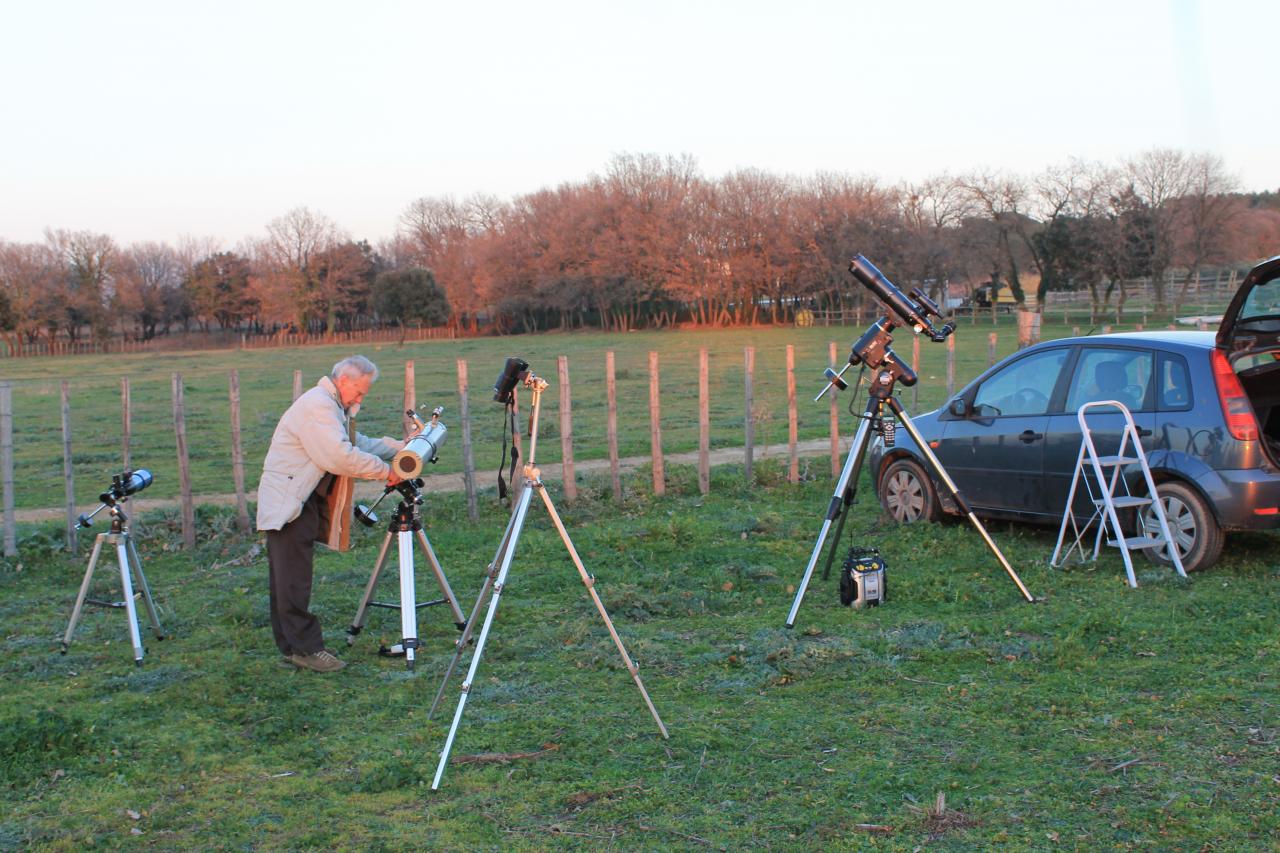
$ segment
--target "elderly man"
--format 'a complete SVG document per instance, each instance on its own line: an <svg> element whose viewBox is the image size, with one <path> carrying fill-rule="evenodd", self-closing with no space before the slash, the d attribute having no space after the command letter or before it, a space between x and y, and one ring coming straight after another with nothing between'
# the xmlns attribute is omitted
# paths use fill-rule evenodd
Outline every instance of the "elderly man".
<svg viewBox="0 0 1280 853"><path fill-rule="evenodd" d="M322 673L340 670L346 665L325 648L319 619L309 611L313 577L314 540L323 539L322 521L328 491L336 475L367 479L392 479L392 467L387 463L404 444L390 437L372 439L357 433L354 445L349 439L348 418L353 417L378 374L375 364L359 354L337 362L330 375L320 379L317 385L300 396L280 418L267 453L258 490L257 528L266 532L269 564L271 621L275 642L289 664Z"/></svg>

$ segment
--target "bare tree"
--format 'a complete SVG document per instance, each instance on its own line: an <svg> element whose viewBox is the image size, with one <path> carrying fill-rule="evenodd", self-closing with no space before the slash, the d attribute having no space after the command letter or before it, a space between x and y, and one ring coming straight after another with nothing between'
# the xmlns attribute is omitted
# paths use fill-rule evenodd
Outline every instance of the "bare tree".
<svg viewBox="0 0 1280 853"><path fill-rule="evenodd" d="M159 324L165 322L168 308L173 303L172 294L179 289L185 273L185 265L177 250L164 243L144 242L131 245L121 253L117 271L113 307L122 323L126 316L133 320L138 336L145 341L155 337Z"/></svg>
<svg viewBox="0 0 1280 853"><path fill-rule="evenodd" d="M1179 224L1175 259L1188 269L1174 304L1174 313L1185 299L1191 283L1198 280L1201 267L1206 264L1225 261L1233 222L1244 212L1244 201L1231 195L1239 185L1237 179L1227 171L1224 162L1217 155L1201 154L1189 158L1187 184L1183 193L1174 203L1177 213L1175 219Z"/></svg>
<svg viewBox="0 0 1280 853"><path fill-rule="evenodd" d="M1176 200L1187 193L1192 184L1193 169L1191 158L1183 152L1172 149L1153 149L1123 163L1123 173L1135 196L1143 202L1149 210L1151 235L1150 270L1153 285L1156 311L1163 312L1167 302L1164 287L1164 275L1174 259L1178 217Z"/></svg>
<svg viewBox="0 0 1280 853"><path fill-rule="evenodd" d="M322 295L312 267L314 256L348 239L331 219L304 206L296 208L268 223L266 239L257 245L262 275L271 278L272 290L287 292L292 303L294 319L300 329L314 331L327 318Z"/></svg>
<svg viewBox="0 0 1280 853"><path fill-rule="evenodd" d="M1019 305L1025 304L1025 295L1022 287L1020 269L1022 257L1015 247L1015 239L1026 245L1024 235L1028 220L1026 210L1029 205L1027 185L1022 178L1011 174L988 172L979 172L957 179L958 185L967 193L969 202L994 225L991 231L994 244L991 248L991 271L993 282L1001 273L1005 277L1015 299Z"/></svg>

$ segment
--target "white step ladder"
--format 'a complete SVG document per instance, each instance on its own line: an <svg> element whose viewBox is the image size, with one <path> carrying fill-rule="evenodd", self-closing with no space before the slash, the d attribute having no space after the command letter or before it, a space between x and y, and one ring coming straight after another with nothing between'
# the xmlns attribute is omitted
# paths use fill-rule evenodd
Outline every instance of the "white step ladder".
<svg viewBox="0 0 1280 853"><path fill-rule="evenodd" d="M1109 546L1118 547L1124 561L1129 587L1137 587L1130 551L1164 547L1180 576L1186 575L1164 511L1163 502L1152 498L1158 495L1132 415L1125 405L1115 399L1083 403L1077 412L1082 438L1077 464L1068 496L1058 539L1050 564L1055 568L1063 566L1075 550L1080 554L1077 562L1096 561L1103 541ZM1124 415L1125 422L1117 454L1099 457L1087 419L1090 410L1113 409ZM1148 505L1152 507L1159 526L1160 536L1125 536L1116 510L1133 508L1137 511ZM1081 526L1072 511L1075 495L1082 481L1095 508L1092 516ZM1147 489L1145 497L1130 494L1128 483L1121 473L1123 466L1139 464ZM1085 536L1096 519L1098 526L1091 556L1086 556ZM1068 527L1072 529L1074 540L1063 553Z"/></svg>

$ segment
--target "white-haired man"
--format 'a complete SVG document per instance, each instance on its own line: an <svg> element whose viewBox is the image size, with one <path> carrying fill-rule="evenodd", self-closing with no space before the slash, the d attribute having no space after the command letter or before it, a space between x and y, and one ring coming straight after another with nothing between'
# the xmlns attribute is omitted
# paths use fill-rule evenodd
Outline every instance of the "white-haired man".
<svg viewBox="0 0 1280 853"><path fill-rule="evenodd" d="M279 420L267 453L258 490L257 528L267 534L271 623L276 644L289 664L322 673L340 670L346 665L325 648L319 619L309 611L313 577L314 542L323 536L326 496L335 476L390 481L393 472L388 462L404 443L391 437L372 439L357 433L354 444L349 440L348 419L354 416L379 373L375 364L358 354L339 361L331 372L294 402Z"/></svg>

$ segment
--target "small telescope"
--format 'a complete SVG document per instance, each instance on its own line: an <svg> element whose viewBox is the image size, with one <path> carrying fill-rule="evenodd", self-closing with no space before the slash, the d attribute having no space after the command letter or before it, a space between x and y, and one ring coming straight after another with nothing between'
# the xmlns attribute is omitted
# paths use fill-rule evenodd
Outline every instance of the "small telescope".
<svg viewBox="0 0 1280 853"><path fill-rule="evenodd" d="M527 373L529 366L528 362L518 357L509 357L506 361L503 369L494 385L495 396L493 401L509 405L513 399L512 393L517 385L522 381Z"/></svg>
<svg viewBox="0 0 1280 853"><path fill-rule="evenodd" d="M132 495L150 486L153 481L153 476L147 469L139 469L135 471L127 471L113 476L111 486L98 496L102 505L89 514L81 514L77 520L77 527L82 528L92 527L92 520L102 509L115 506Z"/></svg>
<svg viewBox="0 0 1280 853"><path fill-rule="evenodd" d="M427 463L434 463L438 461L438 451L446 436L447 428L439 419L444 410L441 406L433 409L430 421L425 423L414 410L409 410L405 413L414 420L418 428L418 432L406 442L405 447L394 456L391 464L394 471L401 479L408 480L418 477Z"/></svg>

